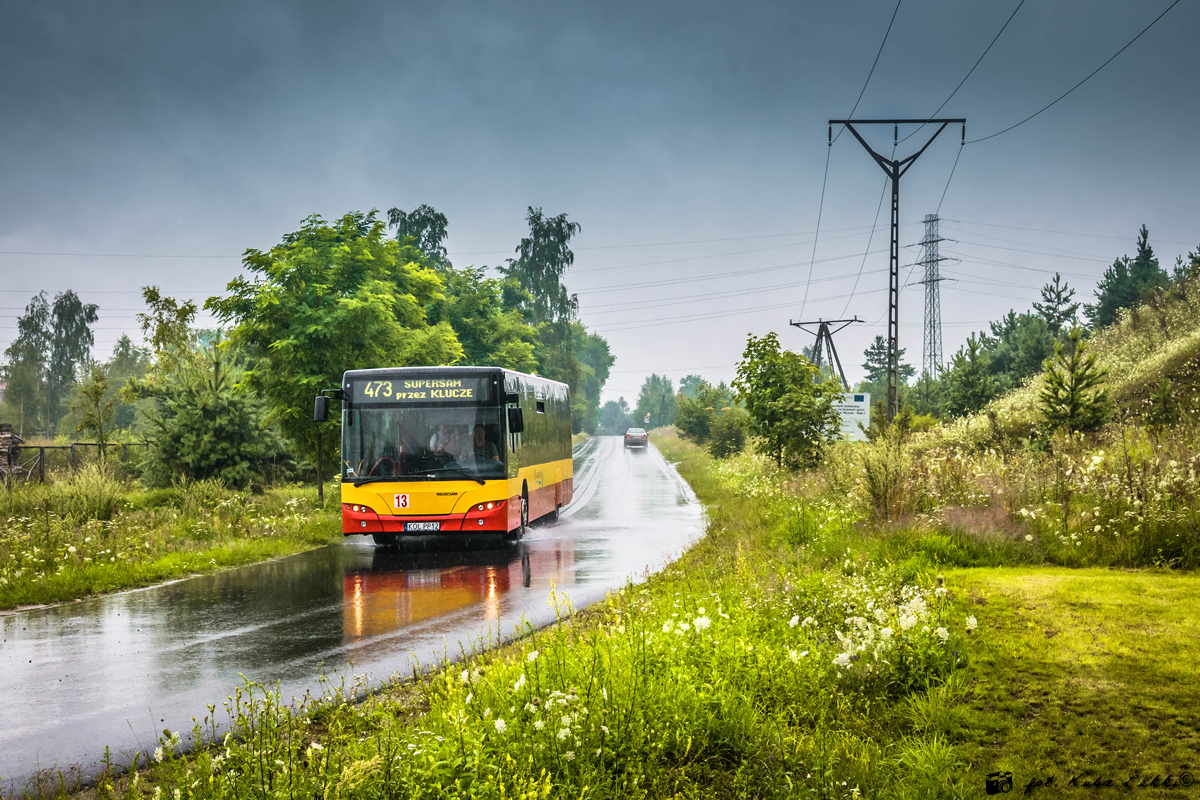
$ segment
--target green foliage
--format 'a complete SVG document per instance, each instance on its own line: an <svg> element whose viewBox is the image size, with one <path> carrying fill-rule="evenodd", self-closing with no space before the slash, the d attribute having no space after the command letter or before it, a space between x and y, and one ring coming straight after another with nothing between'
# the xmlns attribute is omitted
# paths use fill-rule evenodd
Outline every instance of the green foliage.
<svg viewBox="0 0 1200 800"><path fill-rule="evenodd" d="M703 380L695 388L693 397L680 395L678 416L674 424L682 436L708 448L715 457L724 458L742 451L745 445L748 423L746 412L735 406L732 389L723 382L715 387Z"/></svg>
<svg viewBox="0 0 1200 800"><path fill-rule="evenodd" d="M1136 256L1132 261L1126 256L1117 259L1105 272L1098 284L1095 293L1096 300L1095 304L1085 306L1085 313L1094 328L1107 327L1117 320L1119 311L1133 307L1146 291L1166 285L1168 278L1167 273L1161 267L1148 242L1148 230L1144 224L1139 233Z"/></svg>
<svg viewBox="0 0 1200 800"><path fill-rule="evenodd" d="M705 382L701 376L696 374L690 374L685 376L680 380L679 391L685 397L694 398L701 384Z"/></svg>
<svg viewBox="0 0 1200 800"><path fill-rule="evenodd" d="M254 359L247 380L267 397L274 418L299 451L315 457L317 429L311 419L312 400L320 390L339 386L343 371L365 367L455 364L463 358L463 349L449 321L429 324L426 310L444 301L444 281L419 250L385 238L385 226L375 215L352 212L329 224L316 215L307 217L301 230L285 236L282 243L268 251L248 250L243 260L245 268L259 277L254 282L239 276L228 284L229 297L209 299L205 304L222 322L235 324L229 339ZM324 423L327 441L335 441L339 423Z"/></svg>
<svg viewBox="0 0 1200 800"><path fill-rule="evenodd" d="M863 364L864 378L859 387L859 391L869 392L874 400L884 400L886 405L888 382L887 378L889 365L888 342L883 336L877 335L864 352L865 360ZM898 354L900 387L901 393L908 382L917 372L913 366L904 362L906 349L900 348Z"/></svg>
<svg viewBox="0 0 1200 800"><path fill-rule="evenodd" d="M632 418L627 401L622 395L615 401L606 402L600 412L598 423L598 433L610 435L623 434L629 427L637 427Z"/></svg>
<svg viewBox="0 0 1200 800"><path fill-rule="evenodd" d="M577 382L572 388L572 428L592 433L596 432L600 416L600 400L604 384L606 383L615 360L609 349L608 342L598 334L588 331L581 323L575 322L571 326L573 338L572 352L577 362Z"/></svg>
<svg viewBox="0 0 1200 800"><path fill-rule="evenodd" d="M644 380L639 393L633 416L636 427L653 428L674 424L679 411L679 403L671 379L665 375L652 374ZM644 422L648 413L649 423Z"/></svg>
<svg viewBox="0 0 1200 800"><path fill-rule="evenodd" d="M447 233L448 219L428 205L423 204L413 211L407 213L397 208L393 208L388 211L388 226L395 228L396 241L402 245L410 245L441 264L446 261L447 253L444 244Z"/></svg>
<svg viewBox="0 0 1200 800"><path fill-rule="evenodd" d="M247 386L240 384L245 375L232 350L218 340L212 345L176 358L173 372L160 381L135 384L133 390L158 402L148 418L154 439L149 453L139 466L142 479L148 486L168 486L180 480L218 480L228 486L242 488L261 482L272 462L283 453L285 445L269 421L267 404Z"/></svg>
<svg viewBox="0 0 1200 800"><path fill-rule="evenodd" d="M1060 273L1055 273L1053 281L1044 285L1041 291L1042 303L1034 302L1033 307L1046 323L1052 336L1058 338L1062 331L1074 327L1080 303L1073 301L1075 290L1069 287L1061 278Z"/></svg>
<svg viewBox="0 0 1200 800"><path fill-rule="evenodd" d="M189 300L180 302L173 298L162 294L157 286L145 286L142 291L143 299L147 306L147 312L138 314L137 318L145 340L151 345L155 374L172 372L177 359L184 357L190 352L195 339L192 327L197 311L196 304Z"/></svg>
<svg viewBox="0 0 1200 800"><path fill-rule="evenodd" d="M1097 366L1095 354L1087 352L1088 348L1081 329L1077 327L1069 335L1070 348L1060 342L1055 345L1055 359L1045 374L1044 383L1039 396L1040 408L1050 430L1064 429L1071 432L1096 430L1107 422L1113 414L1111 400L1105 387L1106 373Z"/></svg>
<svg viewBox="0 0 1200 800"><path fill-rule="evenodd" d="M532 328L527 325L518 310L504 307L501 281L485 277L485 268L456 269L444 263L438 273L444 281L443 299L430 308L428 322L435 326L444 322L452 327L463 350L463 357L458 363L466 365L496 366L533 373L538 368L535 356L536 337Z"/></svg>
<svg viewBox="0 0 1200 800"><path fill-rule="evenodd" d="M842 397L842 386L834 381L817 383L818 369L802 355L782 350L776 334L770 333L760 338L750 335L734 383L738 399L747 411L749 432L756 437L759 450L775 459L777 465L812 466L818 462L826 445L837 438L840 428L840 417L833 407L834 401Z"/></svg>
<svg viewBox="0 0 1200 800"><path fill-rule="evenodd" d="M69 388L77 382L79 370L88 360L94 339L90 326L98 320L97 304L84 304L74 291L68 290L55 296L50 315L49 342L50 346L46 369L46 387L45 391L47 428L52 431L61 414L61 406Z"/></svg>
<svg viewBox="0 0 1200 800"><path fill-rule="evenodd" d="M109 387L107 377L103 369L94 368L89 379L81 385L79 393L81 400L79 408L83 411L83 416L76 428L77 432L88 432L99 446L100 458L104 458L104 447L108 440L116 402L116 398L109 395Z"/></svg>
<svg viewBox="0 0 1200 800"><path fill-rule="evenodd" d="M980 337L973 335L968 338L966 345L953 356L944 380L944 408L949 415L957 416L971 413L980 409L996 396L997 390L994 379L990 372L990 359L985 351Z"/></svg>
<svg viewBox="0 0 1200 800"><path fill-rule="evenodd" d="M992 337L981 337L989 362L989 371L994 376L997 393L1013 388L1042 369L1043 362L1053 354L1055 339L1048 322L1042 317L1026 313L1020 314L1011 311L999 321L990 323Z"/></svg>
<svg viewBox="0 0 1200 800"><path fill-rule="evenodd" d="M568 221L566 213L553 217L546 217L540 208L528 207L527 220L530 229L529 236L522 239L516 250L518 258L509 260L501 271L528 295L529 304L526 308L535 324L558 321L568 321L574 317L578 304L576 296L568 292L561 282L563 276L573 263L574 255L569 246L571 238L580 232L581 226L577 223Z"/></svg>

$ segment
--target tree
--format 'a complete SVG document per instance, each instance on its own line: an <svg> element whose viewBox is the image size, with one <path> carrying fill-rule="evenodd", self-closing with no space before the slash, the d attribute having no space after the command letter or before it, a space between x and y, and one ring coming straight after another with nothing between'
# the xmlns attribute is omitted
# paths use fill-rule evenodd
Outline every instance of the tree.
<svg viewBox="0 0 1200 800"><path fill-rule="evenodd" d="M1033 307L1046 322L1051 335L1057 339L1063 329L1074 326L1080 302L1073 302L1075 291L1062 280L1060 274L1056 272L1052 282L1047 283L1041 290L1042 303L1034 302Z"/></svg>
<svg viewBox="0 0 1200 800"><path fill-rule="evenodd" d="M927 372L923 372L907 395L907 400L916 414L938 417L944 413L945 395L945 383ZM886 420L886 409L883 416Z"/></svg>
<svg viewBox="0 0 1200 800"><path fill-rule="evenodd" d="M569 246L570 239L581 231L580 224L568 221L566 213L553 217L546 217L540 208L528 207L527 216L530 232L515 249L519 258L509 260L501 271L527 293L531 304L529 310L535 324L572 319L577 311L577 297L567 292L560 280L573 263L574 255Z"/></svg>
<svg viewBox="0 0 1200 800"><path fill-rule="evenodd" d="M411 212L407 213L397 208L393 208L388 211L388 225L395 229L396 241L402 245L412 245L439 264L446 261L447 252L443 244L447 235L448 219L428 205L423 204Z"/></svg>
<svg viewBox="0 0 1200 800"><path fill-rule="evenodd" d="M136 420L135 405L120 395L120 390L130 379L137 380L144 378L151 366L151 358L148 351L135 345L128 335L122 334L115 345L112 356L104 366L104 370L109 386L109 397L116 399L112 422L113 429L130 429Z"/></svg>
<svg viewBox="0 0 1200 800"><path fill-rule="evenodd" d="M694 374L690 374L683 377L680 381L680 393L689 398L693 398L701 385L705 383L704 379L700 375Z"/></svg>
<svg viewBox="0 0 1200 800"><path fill-rule="evenodd" d="M842 397L842 385L834 381L816 382L819 371L809 360L798 354L782 350L774 332L760 338L750 335L734 383L738 398L748 413L748 430L757 437L760 451L773 457L779 466L811 466L818 462L826 445L837 437L840 429L840 418L833 406L834 400Z"/></svg>
<svg viewBox="0 0 1200 800"><path fill-rule="evenodd" d="M718 422L722 416L733 411L734 402L730 388L723 383L716 387L702 380L691 398L681 393L679 401L679 410L675 424L681 435L701 445L705 445L714 437Z"/></svg>
<svg viewBox="0 0 1200 800"><path fill-rule="evenodd" d="M520 312L504 306L502 281L485 277L485 268L455 269L447 264L438 271L444 282L443 299L430 308L428 321L433 326L445 321L452 327L463 349L462 364L498 366L526 372L537 370L535 351L537 338L533 328L526 324Z"/></svg>
<svg viewBox="0 0 1200 800"><path fill-rule="evenodd" d="M1148 242L1148 230L1144 224L1139 233L1136 256L1132 261L1126 256L1117 259L1104 273L1095 291L1096 303L1085 307L1085 313L1094 328L1106 327L1116 321L1119 310L1131 307L1138 302L1145 291L1168 284L1168 278Z"/></svg>
<svg viewBox="0 0 1200 800"><path fill-rule="evenodd" d="M605 339L597 334L590 332L579 322L573 322L571 328L573 337L572 350L578 364L578 378L572 396L572 416L573 428L595 433L599 419L601 394L615 360Z"/></svg>
<svg viewBox="0 0 1200 800"><path fill-rule="evenodd" d="M17 319L17 336L5 350L6 363L3 372L6 385L5 402L18 407L21 421L19 433L23 436L27 415L33 415L32 424L37 422L36 410L43 400L42 396L45 386L50 346L50 306L44 291L34 296L26 307L25 314Z"/></svg>
<svg viewBox="0 0 1200 800"><path fill-rule="evenodd" d="M99 453L102 461L117 398L110 396L108 380L103 369L95 366L88 380L80 386L80 403L72 408L83 411L83 417L76 427L76 432L89 432L99 446Z"/></svg>
<svg viewBox="0 0 1200 800"><path fill-rule="evenodd" d="M1039 396L1040 408L1048 426L1051 430L1065 429L1072 432L1096 430L1111 418L1114 409L1104 385L1107 373L1096 366L1096 355L1086 352L1087 344L1081 328L1075 327L1069 335L1070 347L1064 347L1062 342L1056 343L1054 363L1045 372L1044 384Z"/></svg>
<svg viewBox="0 0 1200 800"><path fill-rule="evenodd" d="M162 294L157 286L147 286L142 289L143 299L147 306L147 312L135 315L145 339L150 345L153 353L155 375L160 371L168 373L172 371L176 358L191 351L194 337L192 328L197 309L195 303L189 300L180 302L173 298Z"/></svg>
<svg viewBox="0 0 1200 800"><path fill-rule="evenodd" d="M154 431L154 441L139 468L143 482L151 486L168 486L179 479L216 479L231 487L244 488L263 478L274 459L284 452L284 442L269 422L269 406L244 381L245 374L235 353L218 335L213 343L178 356L168 380L135 382L136 390L158 402L147 418Z"/></svg>
<svg viewBox="0 0 1200 800"><path fill-rule="evenodd" d="M994 398L997 392L995 381L989 370L990 359L985 351L980 337L973 335L968 338L966 345L953 356L945 378L945 408L950 415L957 416L972 413L980 409Z"/></svg>
<svg viewBox="0 0 1200 800"><path fill-rule="evenodd" d="M860 385L860 390L868 392L876 399L884 398L887 394L889 359L888 342L883 336L877 335L864 352L865 361L862 365L865 373L864 378ZM905 349L901 348L899 352L899 372L900 388L904 387L916 373L915 367L904 363Z"/></svg>
<svg viewBox="0 0 1200 800"><path fill-rule="evenodd" d="M1045 319L1028 313L1020 314L1011 311L1000 320L990 323L991 337L981 336L980 341L989 359L989 371L996 379L997 392L1009 390L1025 379L1041 370L1043 362L1053 354L1054 338Z"/></svg>
<svg viewBox="0 0 1200 800"><path fill-rule="evenodd" d="M623 434L629 427L636 427L631 418L629 405L623 396L614 401L609 401L605 403L600 412L598 426L599 432L610 435Z"/></svg>
<svg viewBox="0 0 1200 800"><path fill-rule="evenodd" d="M305 219L301 229L284 237L282 243L268 251L247 250L242 261L246 269L259 277L253 282L239 276L228 284L229 297L211 297L205 304L222 322L234 324L229 341L246 351L252 362L245 378L265 396L285 435L303 452L315 455L317 427L311 420L313 398L320 390L339 386L344 370L385 366L445 365L459 362L465 353L448 321L429 324L428 310L443 301L444 281L421 251L385 238L385 225L372 213L352 212L329 224L316 214ZM335 435L339 423L330 420L322 430Z"/></svg>
<svg viewBox="0 0 1200 800"><path fill-rule="evenodd" d="M634 414L636 426L644 426L647 413L650 418L649 427L657 427L674 424L678 413L678 401L671 379L664 375L652 374L644 380L639 392Z"/></svg>

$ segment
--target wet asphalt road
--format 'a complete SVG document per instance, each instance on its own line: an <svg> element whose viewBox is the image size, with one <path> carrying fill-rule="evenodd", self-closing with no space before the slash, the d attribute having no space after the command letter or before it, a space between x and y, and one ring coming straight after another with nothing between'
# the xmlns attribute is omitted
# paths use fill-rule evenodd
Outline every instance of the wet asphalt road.
<svg viewBox="0 0 1200 800"><path fill-rule="evenodd" d="M547 601L552 583L578 609L675 558L703 533L702 511L688 487L654 450L625 452L619 436L587 439L575 454L576 498L555 523L534 526L521 544L476 551L408 554L376 548L364 537L284 559L97 599L0 617L0 684L7 690L0 706L0 781L5 789L22 788L37 770L74 770L94 775L106 745L126 764L132 752L152 750L163 727L186 733L213 703L219 707L241 679L280 684L285 698L318 691L321 672L386 677L394 673L411 674L415 662L425 666L476 642L510 638L523 621L539 626L555 619Z"/></svg>

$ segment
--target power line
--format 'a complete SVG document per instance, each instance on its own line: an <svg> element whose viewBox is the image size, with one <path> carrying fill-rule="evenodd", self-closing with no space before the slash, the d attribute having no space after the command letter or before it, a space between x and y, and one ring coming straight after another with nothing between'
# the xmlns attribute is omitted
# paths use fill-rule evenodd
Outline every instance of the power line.
<svg viewBox="0 0 1200 800"><path fill-rule="evenodd" d="M103 253L80 253L37 251L6 251L0 251L0 255L67 257L127 258L166 259L236 259L240 260L242 256L226 255L181 255L159 254L125 254Z"/></svg>
<svg viewBox="0 0 1200 800"><path fill-rule="evenodd" d="M928 119L912 132L900 140L901 143L916 134L944 108L975 70L1006 29L1026 0L1020 0L1013 12L975 63L951 93L931 115Z"/></svg>
<svg viewBox="0 0 1200 800"><path fill-rule="evenodd" d="M823 203L826 187L828 171L831 153L831 142L829 147L827 147L827 155L824 170L817 222L817 232L814 236L812 252L810 258L808 277L809 282L811 282L813 266L815 262L815 257L819 235L820 223L823 212ZM806 305L808 297L807 286L802 304L801 315L803 315L803 310Z"/></svg>
<svg viewBox="0 0 1200 800"><path fill-rule="evenodd" d="M1033 119L1059 102L1085 83L1121 54L1160 20L1178 4L1181 0L1175 0L1163 12L1112 56L1108 59L1082 80L1066 92L1042 108L1019 122L993 134L977 139L967 141L966 144L978 143L999 136L1016 128Z"/></svg>
<svg viewBox="0 0 1200 800"><path fill-rule="evenodd" d="M847 119L852 119L870 81L881 55L897 15L902 0L898 0L892 16L870 71L857 99ZM836 141L844 129L844 125L839 131L837 135L833 137L832 141Z"/></svg>
<svg viewBox="0 0 1200 800"><path fill-rule="evenodd" d="M1052 253L1021 248L1008 247L1000 245L991 244L959 239L957 242L962 244L1016 252L1020 252L1038 255L1046 257L1088 261L1107 264L1111 263L1106 259L1096 257L1077 255L1071 255L1059 253Z"/></svg>
<svg viewBox="0 0 1200 800"><path fill-rule="evenodd" d="M943 218L943 221L959 224L993 227L1017 230L1084 237L1113 239L1128 241L1130 237L1124 236L1098 234L1035 228L989 223L976 222ZM1191 246L1191 242L1164 240L1157 240L1165 244L1173 244L1185 246Z"/></svg>
<svg viewBox="0 0 1200 800"><path fill-rule="evenodd" d="M851 303L864 269L867 256L876 229L884 198L886 196L889 183L889 179L885 178L874 221L860 267L851 291L851 295L847 300L842 312L840 316L845 316ZM895 147L892 154L894 159Z"/></svg>
<svg viewBox="0 0 1200 800"><path fill-rule="evenodd" d="M960 148L957 152L956 157L937 207L935 214L939 213L943 203L951 181L955 173L956 167L964 147L964 145L960 144Z"/></svg>

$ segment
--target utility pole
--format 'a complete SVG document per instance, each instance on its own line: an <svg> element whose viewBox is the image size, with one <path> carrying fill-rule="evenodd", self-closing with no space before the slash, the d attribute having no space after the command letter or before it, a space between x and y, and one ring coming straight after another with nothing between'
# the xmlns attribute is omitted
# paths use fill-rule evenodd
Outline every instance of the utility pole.
<svg viewBox="0 0 1200 800"><path fill-rule="evenodd" d="M853 323L861 322L856 315L854 319L844 320L825 320L819 319L814 322L803 322L789 321L789 325L799 328L807 333L814 334L816 338L813 350L813 364L821 370L825 365L825 358L828 357L828 364L831 370L836 366L837 372L846 391L851 391L834 345L832 335ZM816 331L810 330L807 326L817 325ZM831 330L830 325L840 325L835 330Z"/></svg>
<svg viewBox="0 0 1200 800"><path fill-rule="evenodd" d="M965 118L950 119L892 119L870 120L829 120L829 142L832 146L832 126L836 124L844 125L882 168L891 180L892 193L888 328L888 345L889 349L887 419L891 421L899 411L899 357L898 334L899 257L899 180L947 126L952 123L962 123L962 140L965 145ZM854 126L888 124L894 125L894 143L898 143L898 124L938 124L938 128L921 148L914 154L899 160L885 157L870 147Z"/></svg>
<svg viewBox="0 0 1200 800"><path fill-rule="evenodd" d="M923 365L923 373L935 378L943 366L942 328L940 313L940 293L939 284L943 279L940 275L939 263L948 259L939 255L939 243L944 240L939 234L939 216L935 214L928 214L924 216L925 234L920 244L923 248L922 258L916 263L925 267L923 280L919 282L925 286L925 311Z"/></svg>

